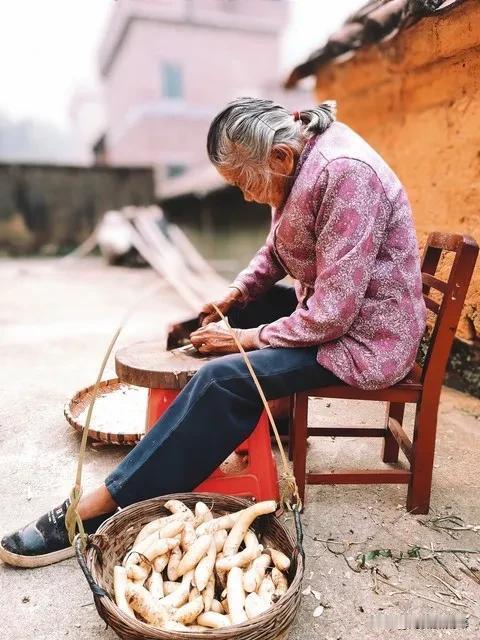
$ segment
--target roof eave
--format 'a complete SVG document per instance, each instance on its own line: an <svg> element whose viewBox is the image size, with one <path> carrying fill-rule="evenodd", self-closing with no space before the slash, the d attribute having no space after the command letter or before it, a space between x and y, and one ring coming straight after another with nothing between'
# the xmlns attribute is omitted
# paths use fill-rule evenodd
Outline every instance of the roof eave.
<svg viewBox="0 0 480 640"><path fill-rule="evenodd" d="M353 57L358 50L369 46L376 45L397 35L399 31L405 30L427 17L439 16L454 10L466 0L446 0L434 11L428 12L424 9L424 13L418 10L416 14L403 16L399 28L379 37L369 36L364 25L359 31L360 40L344 51L331 51L332 38L327 42L325 46L317 50L304 62L296 66L285 80L284 85L285 89L291 89L295 87L299 81L309 76L316 75L320 67L333 63L339 63L344 59L344 55L349 51L352 55L347 58ZM376 8L383 12L387 6L385 5ZM367 4L364 8L370 5L376 5L373 1ZM341 27L344 28L348 26L348 21Z"/></svg>

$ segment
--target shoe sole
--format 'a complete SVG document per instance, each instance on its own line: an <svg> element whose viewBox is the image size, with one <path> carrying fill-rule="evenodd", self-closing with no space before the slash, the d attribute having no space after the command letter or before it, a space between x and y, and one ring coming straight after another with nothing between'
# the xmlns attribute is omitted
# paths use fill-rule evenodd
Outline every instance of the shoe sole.
<svg viewBox="0 0 480 640"><path fill-rule="evenodd" d="M5 563L11 566L22 568L37 568L51 565L72 557L75 555L75 551L73 547L70 547L46 554L33 556L20 555L9 551L0 544L0 559Z"/></svg>

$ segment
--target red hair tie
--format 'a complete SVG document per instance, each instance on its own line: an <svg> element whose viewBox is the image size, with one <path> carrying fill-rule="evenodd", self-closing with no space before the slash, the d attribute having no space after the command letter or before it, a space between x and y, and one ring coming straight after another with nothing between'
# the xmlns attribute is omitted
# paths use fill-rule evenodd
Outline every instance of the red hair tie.
<svg viewBox="0 0 480 640"><path fill-rule="evenodd" d="M292 114L294 118L294 121L297 121L301 119L300 116L300 112L298 111L294 111Z"/></svg>

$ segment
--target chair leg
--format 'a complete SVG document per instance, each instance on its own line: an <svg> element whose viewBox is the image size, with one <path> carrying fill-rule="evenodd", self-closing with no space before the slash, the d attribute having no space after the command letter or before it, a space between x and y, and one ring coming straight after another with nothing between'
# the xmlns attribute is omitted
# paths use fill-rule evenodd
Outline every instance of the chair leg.
<svg viewBox="0 0 480 640"><path fill-rule="evenodd" d="M417 406L412 449L411 479L408 487L407 500L407 510L417 514L427 514L429 510L436 434L438 403L439 397L435 399L424 400Z"/></svg>
<svg viewBox="0 0 480 640"><path fill-rule="evenodd" d="M293 428L295 435L295 444L293 454L293 469L299 492L302 503L304 504L305 500L306 465L307 445L307 432L308 410L308 394L304 392L295 393Z"/></svg>
<svg viewBox="0 0 480 640"><path fill-rule="evenodd" d="M295 396L293 395L288 399L290 400L289 417L289 429L288 452L288 456L290 461L294 460L293 459L295 444L294 414L294 408Z"/></svg>
<svg viewBox="0 0 480 640"><path fill-rule="evenodd" d="M397 442L390 431L389 429L383 441L382 458L383 462L388 463L393 463L398 462L399 450L399 446ZM387 403L386 415L387 427L388 430L388 421L390 417L396 420L402 425L403 421L405 407L404 403L393 403Z"/></svg>

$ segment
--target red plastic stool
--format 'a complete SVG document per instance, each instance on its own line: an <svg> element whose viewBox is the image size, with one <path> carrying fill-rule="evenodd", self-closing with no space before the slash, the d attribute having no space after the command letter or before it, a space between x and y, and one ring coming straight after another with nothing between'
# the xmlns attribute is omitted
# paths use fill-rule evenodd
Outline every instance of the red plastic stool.
<svg viewBox="0 0 480 640"><path fill-rule="evenodd" d="M209 477L196 487L195 491L218 493L232 495L253 497L258 501L274 499L278 502L279 496L276 462L271 447L268 418L264 410L257 425L251 435L236 449L237 453L246 454L248 463L241 473L227 474L218 468ZM177 396L180 391L176 389L155 389L149 389L149 395L147 411L147 429L151 427L161 416Z"/></svg>

